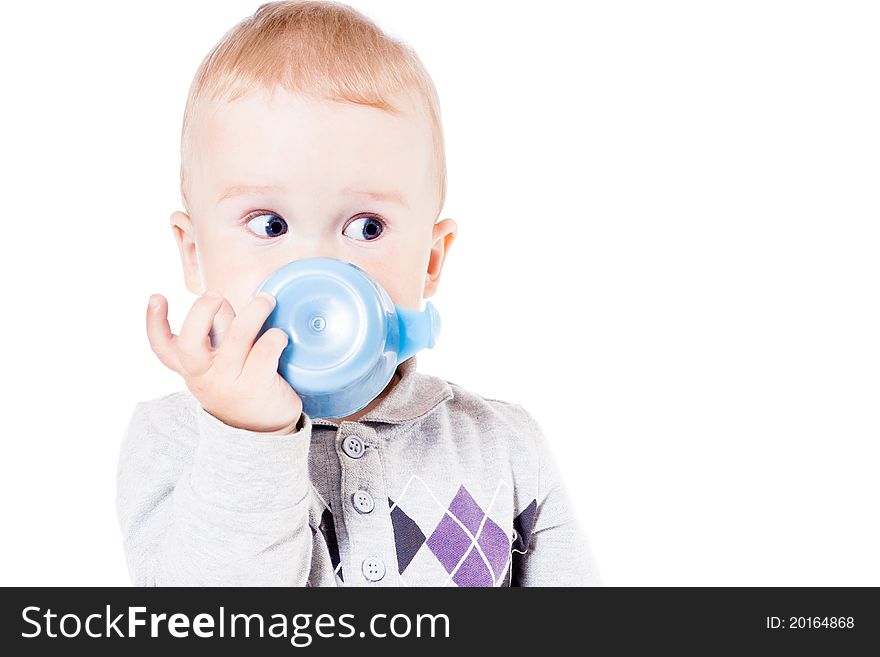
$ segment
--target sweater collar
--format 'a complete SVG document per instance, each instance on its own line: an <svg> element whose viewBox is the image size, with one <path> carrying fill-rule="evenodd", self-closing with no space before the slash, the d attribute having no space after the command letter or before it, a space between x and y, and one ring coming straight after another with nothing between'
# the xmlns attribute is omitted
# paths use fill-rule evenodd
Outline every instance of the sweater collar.
<svg viewBox="0 0 880 657"><path fill-rule="evenodd" d="M397 369L400 379L386 396L370 411L356 422L374 422L390 424L405 424L419 419L429 413L440 404L454 397L454 393L449 383L438 377L417 372L417 356L414 355L401 363ZM336 426L340 424L336 419L316 418L315 423Z"/></svg>

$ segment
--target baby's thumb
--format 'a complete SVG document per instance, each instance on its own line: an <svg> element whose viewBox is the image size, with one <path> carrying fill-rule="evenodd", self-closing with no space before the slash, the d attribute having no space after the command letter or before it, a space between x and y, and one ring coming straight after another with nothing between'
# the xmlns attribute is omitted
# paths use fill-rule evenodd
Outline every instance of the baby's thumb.
<svg viewBox="0 0 880 657"><path fill-rule="evenodd" d="M242 375L253 376L262 376L268 371L277 370L281 354L290 342L288 334L282 328L274 327L267 330L253 345L243 368Z"/></svg>

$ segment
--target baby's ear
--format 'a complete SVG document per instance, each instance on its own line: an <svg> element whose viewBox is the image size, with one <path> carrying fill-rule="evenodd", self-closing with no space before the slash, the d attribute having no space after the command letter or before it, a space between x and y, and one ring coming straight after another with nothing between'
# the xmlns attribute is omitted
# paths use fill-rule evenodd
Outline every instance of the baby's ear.
<svg viewBox="0 0 880 657"><path fill-rule="evenodd" d="M175 211L170 218L171 227L179 250L187 289L194 294L199 295L203 293L193 226L190 216L183 212Z"/></svg>
<svg viewBox="0 0 880 657"><path fill-rule="evenodd" d="M432 236L432 244L429 259L423 296L426 300L435 294L438 287L443 266L451 246L457 234L457 224L453 219L447 218L434 224Z"/></svg>

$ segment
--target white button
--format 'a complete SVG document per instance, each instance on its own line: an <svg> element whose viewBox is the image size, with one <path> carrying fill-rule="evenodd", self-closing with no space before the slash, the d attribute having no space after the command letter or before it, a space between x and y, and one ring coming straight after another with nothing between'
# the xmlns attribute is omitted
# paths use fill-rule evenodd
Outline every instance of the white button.
<svg viewBox="0 0 880 657"><path fill-rule="evenodd" d="M360 458L364 452L364 444L358 436L354 435L350 435L343 439L342 446L343 451L350 457L356 459Z"/></svg>
<svg viewBox="0 0 880 657"><path fill-rule="evenodd" d="M384 562L377 557L369 557L362 562L362 572L367 580L375 582L381 580L384 576L386 571Z"/></svg>
<svg viewBox="0 0 880 657"><path fill-rule="evenodd" d="M363 514L369 514L374 508L374 501L371 495L366 490L359 490L352 495L352 501L354 506L357 511Z"/></svg>

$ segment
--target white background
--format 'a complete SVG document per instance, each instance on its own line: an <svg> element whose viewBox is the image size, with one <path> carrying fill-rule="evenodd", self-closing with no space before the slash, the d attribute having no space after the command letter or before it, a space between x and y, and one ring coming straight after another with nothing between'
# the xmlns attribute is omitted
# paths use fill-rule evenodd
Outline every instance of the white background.
<svg viewBox="0 0 880 657"><path fill-rule="evenodd" d="M880 356L880 193L880 16L874 2L427 2L351 0L387 31L414 44L438 86L447 140L450 187L446 212L461 226L435 303L444 318L444 334L434 351L420 355L420 368L488 396L522 403L536 416L551 440L606 585L880 585L878 503ZM134 404L184 387L149 351L143 315L150 292L168 296L175 333L194 298L186 290L167 217L181 206L178 183L180 121L189 84L201 59L226 30L258 8L258 2L210 0L159 3L87 2L11 3L0 25L2 168L3 415L2 419L0 584L128 585L115 507L115 471L120 442Z"/></svg>

